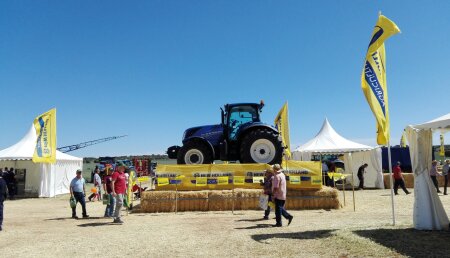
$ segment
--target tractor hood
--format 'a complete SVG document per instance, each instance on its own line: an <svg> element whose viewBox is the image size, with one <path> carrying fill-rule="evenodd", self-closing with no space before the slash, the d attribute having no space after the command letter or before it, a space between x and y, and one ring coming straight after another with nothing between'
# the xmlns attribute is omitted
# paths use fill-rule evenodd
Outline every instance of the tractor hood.
<svg viewBox="0 0 450 258"><path fill-rule="evenodd" d="M216 141L221 139L223 135L223 128L221 124L217 124L215 125L210 125L194 127L187 129L184 133L183 138L183 142L188 139L190 138L197 137L205 139L209 141Z"/></svg>

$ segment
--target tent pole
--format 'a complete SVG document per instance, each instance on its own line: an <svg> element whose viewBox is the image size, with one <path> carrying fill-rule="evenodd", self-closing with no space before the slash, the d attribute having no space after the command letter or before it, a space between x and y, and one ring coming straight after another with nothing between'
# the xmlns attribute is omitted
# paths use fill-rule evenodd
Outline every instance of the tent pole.
<svg viewBox="0 0 450 258"><path fill-rule="evenodd" d="M392 176L392 167L391 154L391 150L390 141L388 141L388 155L389 173L389 180L390 184L391 196L392 212L393 226L395 226L395 214L394 197L393 181Z"/></svg>
<svg viewBox="0 0 450 258"><path fill-rule="evenodd" d="M354 182L354 175L353 170L351 165L348 167L350 167L350 171L352 175L352 185L353 201L353 205L354 211L356 211L355 200ZM350 164L352 164L352 158L351 154L352 154L350 151L349 155L351 162L349 161Z"/></svg>

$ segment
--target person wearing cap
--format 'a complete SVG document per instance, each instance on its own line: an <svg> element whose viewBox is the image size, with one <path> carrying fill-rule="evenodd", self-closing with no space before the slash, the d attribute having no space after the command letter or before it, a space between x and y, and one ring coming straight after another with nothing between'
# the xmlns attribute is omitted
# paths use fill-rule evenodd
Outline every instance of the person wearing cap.
<svg viewBox="0 0 450 258"><path fill-rule="evenodd" d="M395 195L398 195L398 187L400 186L407 195L411 193L406 189L403 176L402 177L401 164L400 162L397 162L397 164L393 169L394 187L394 191Z"/></svg>
<svg viewBox="0 0 450 258"><path fill-rule="evenodd" d="M7 196L7 186L6 182L3 178L1 172L0 174L0 231L2 231L3 215L3 211L4 207L3 203Z"/></svg>
<svg viewBox="0 0 450 258"><path fill-rule="evenodd" d="M448 178L448 175L450 167L450 160L448 159L444 161L446 162L445 163L442 169L442 174L444 177L444 195L447 195Z"/></svg>
<svg viewBox="0 0 450 258"><path fill-rule="evenodd" d="M274 175L273 179L272 188L272 192L275 203L276 225L275 223L274 227L282 227L282 222L281 215L288 220L288 225L290 225L294 217L288 213L285 208L286 196L287 191L286 190L286 178L279 164L274 164L272 167Z"/></svg>
<svg viewBox="0 0 450 258"><path fill-rule="evenodd" d="M77 169L76 173L76 177L72 179L72 180L70 184L70 193L72 198L75 198L76 202L76 203L80 203L82 207L82 214L83 218L87 218L89 217L87 214L86 210L85 193L85 184L86 186L85 180L82 176L82 171ZM72 218L78 219L78 217L76 214L76 206L72 208Z"/></svg>
<svg viewBox="0 0 450 258"><path fill-rule="evenodd" d="M438 173L437 168L437 161L435 160L432 161L432 166L429 172L430 177L433 182L434 185L437 190L437 193L441 193L440 189L439 191L438 181L436 177L439 175L440 176L442 176Z"/></svg>

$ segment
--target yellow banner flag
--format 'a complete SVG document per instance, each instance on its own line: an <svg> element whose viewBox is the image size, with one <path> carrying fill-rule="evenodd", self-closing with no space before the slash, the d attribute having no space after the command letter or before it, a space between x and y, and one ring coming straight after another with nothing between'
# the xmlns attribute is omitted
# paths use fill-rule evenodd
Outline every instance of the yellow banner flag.
<svg viewBox="0 0 450 258"><path fill-rule="evenodd" d="M396 24L384 16L380 15L373 31L366 56L364 68L362 72L361 79L362 89L369 105L377 121L377 144L382 145L387 145L390 137L389 118L388 97L386 77L386 73L385 50L384 41L391 36L396 34L400 31Z"/></svg>
<svg viewBox="0 0 450 258"><path fill-rule="evenodd" d="M277 128L281 136L284 149L284 154L285 154L287 158L291 158L290 145L288 117L288 102L286 102L281 109L277 115L274 121L275 125Z"/></svg>
<svg viewBox="0 0 450 258"><path fill-rule="evenodd" d="M445 152L444 139L444 135L442 134L440 134L440 150L439 155L444 157L445 156Z"/></svg>
<svg viewBox="0 0 450 258"><path fill-rule="evenodd" d="M34 163L56 163L56 109L51 109L51 110L35 118L34 122L34 126L36 131L37 136L37 140L35 150L32 159Z"/></svg>
<svg viewBox="0 0 450 258"><path fill-rule="evenodd" d="M400 147L405 147L407 146L406 143L405 131L403 131L400 142Z"/></svg>

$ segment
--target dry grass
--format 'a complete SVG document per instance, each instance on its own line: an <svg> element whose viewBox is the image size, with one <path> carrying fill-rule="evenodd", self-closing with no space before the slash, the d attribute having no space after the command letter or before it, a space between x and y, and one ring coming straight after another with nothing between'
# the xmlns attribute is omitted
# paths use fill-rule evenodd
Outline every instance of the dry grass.
<svg viewBox="0 0 450 258"><path fill-rule="evenodd" d="M295 218L289 227L276 228L269 227L275 220L261 220L264 211L229 211L160 213L152 214L136 213L123 216L124 225L111 224L112 219L103 218L104 207L100 202L88 203L88 212L92 217L88 219L71 220L68 196L46 199L28 199L5 202L4 231L0 232L0 239L4 240L0 248L1 257L80 257L93 256L116 257L133 256L156 257L255 257L259 256L312 257L447 257L450 252L450 236L447 232L417 231L412 228L412 212L414 196L401 194L395 197L397 226L392 226L391 208L389 190L365 190L356 192L356 211L353 211L351 192L346 192L346 206L337 210L310 210L290 211ZM450 210L450 196L439 195L445 208ZM338 196L342 199L342 191Z"/></svg>

